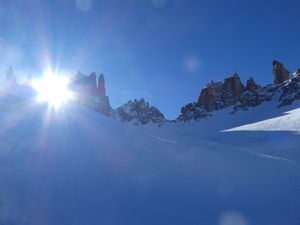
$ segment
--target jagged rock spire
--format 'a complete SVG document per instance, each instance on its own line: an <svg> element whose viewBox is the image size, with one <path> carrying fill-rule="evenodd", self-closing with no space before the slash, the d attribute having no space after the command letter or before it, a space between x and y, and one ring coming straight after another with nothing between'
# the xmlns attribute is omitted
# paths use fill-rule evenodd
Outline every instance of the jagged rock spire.
<svg viewBox="0 0 300 225"><path fill-rule="evenodd" d="M224 82L213 82L202 89L198 102L199 106L200 106L209 111L211 111L223 108L229 105L235 104L239 99L245 88L240 79L239 75L235 72L232 76L225 79Z"/></svg>
<svg viewBox="0 0 300 225"><path fill-rule="evenodd" d="M285 68L283 64L278 61L274 60L272 64L273 64L273 69L274 81L277 85L278 84L282 83L288 79L290 75L290 71L289 71Z"/></svg>
<svg viewBox="0 0 300 225"><path fill-rule="evenodd" d="M121 121L126 122L132 123L138 125L142 125L150 123L161 124L166 121L165 120L164 115L155 107L150 105L146 100L142 98L140 99L134 99L134 101L129 101L125 104L120 107L116 109L117 115Z"/></svg>
<svg viewBox="0 0 300 225"><path fill-rule="evenodd" d="M247 81L246 86L246 90L249 91L253 91L257 89L259 87L254 80L252 76L250 76L250 77Z"/></svg>
<svg viewBox="0 0 300 225"><path fill-rule="evenodd" d="M108 96L106 96L106 93L104 76L102 73L97 80L96 72L92 72L89 76L83 75L79 70L77 74L76 74L74 79L70 85L73 90L77 95L80 102L85 105L97 111L108 115L110 113L111 109Z"/></svg>
<svg viewBox="0 0 300 225"><path fill-rule="evenodd" d="M104 75L102 74L101 74L98 79L98 92L99 96L103 96L102 97L106 96L106 92L105 83Z"/></svg>
<svg viewBox="0 0 300 225"><path fill-rule="evenodd" d="M92 72L88 77L90 90L89 90L92 95L97 95L97 91L96 80L96 73L94 72Z"/></svg>
<svg viewBox="0 0 300 225"><path fill-rule="evenodd" d="M230 77L226 78L224 81L223 89L224 89L223 91L225 95L227 91L228 92L230 92L228 97L230 97L232 94L234 98L239 98L239 97L244 90L244 86L241 81L239 75L238 76L237 72L233 72L235 73ZM225 98L227 97L225 96L224 96Z"/></svg>

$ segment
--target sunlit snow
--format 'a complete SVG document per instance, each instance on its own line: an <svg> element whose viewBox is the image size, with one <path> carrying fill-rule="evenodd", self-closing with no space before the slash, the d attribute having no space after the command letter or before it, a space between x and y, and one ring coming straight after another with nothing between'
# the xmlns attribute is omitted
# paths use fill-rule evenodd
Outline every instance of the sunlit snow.
<svg viewBox="0 0 300 225"><path fill-rule="evenodd" d="M300 108L289 111L280 116L273 118L241 126L235 127L237 128L228 129L225 131L289 131L300 132Z"/></svg>

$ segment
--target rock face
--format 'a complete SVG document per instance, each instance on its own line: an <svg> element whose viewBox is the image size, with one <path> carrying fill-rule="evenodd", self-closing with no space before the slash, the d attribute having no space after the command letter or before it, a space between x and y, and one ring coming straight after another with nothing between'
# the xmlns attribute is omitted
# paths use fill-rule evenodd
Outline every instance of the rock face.
<svg viewBox="0 0 300 225"><path fill-rule="evenodd" d="M261 87L258 85L256 83L252 77L250 77L247 81L245 91L241 94L239 102L235 108L235 109L242 108L244 109L249 107L253 107L257 105L261 104L263 97L258 93L262 92L260 90Z"/></svg>
<svg viewBox="0 0 300 225"><path fill-rule="evenodd" d="M300 98L300 75L297 71L291 79L291 80L281 87L281 94L279 98L280 104L279 106L283 106L292 104L295 100L299 100Z"/></svg>
<svg viewBox="0 0 300 225"><path fill-rule="evenodd" d="M211 113L205 109L196 102L192 102L194 103L190 103L185 106L181 108L181 113L178 117L177 120L180 121L199 120L208 117L212 114Z"/></svg>
<svg viewBox="0 0 300 225"><path fill-rule="evenodd" d="M105 81L104 76L105 75L101 74L98 79L98 92L99 96L106 96L106 94Z"/></svg>
<svg viewBox="0 0 300 225"><path fill-rule="evenodd" d="M280 84L287 80L289 78L290 74L290 72L285 68L283 64L275 60L273 62L273 69L274 81L276 84Z"/></svg>
<svg viewBox="0 0 300 225"><path fill-rule="evenodd" d="M75 76L73 81L71 82L70 87L76 94L79 102L99 112L106 114L110 114L111 108L108 96L106 96L105 85L104 75L102 73L99 77L97 83L96 80L96 73L92 73L88 76L83 75L80 71ZM98 86L97 85L98 82Z"/></svg>
<svg viewBox="0 0 300 225"><path fill-rule="evenodd" d="M105 80L104 76L105 75L101 74L98 79L98 83L97 92L99 103L99 111L101 111L107 114L110 110L111 112L111 107L110 105L108 96L106 95Z"/></svg>
<svg viewBox="0 0 300 225"><path fill-rule="evenodd" d="M232 76L225 79L224 82L212 82L206 85L202 90L199 98L197 102L191 103L181 108L181 113L178 118L178 120L185 121L192 119L196 120L210 116L212 112L233 105L237 104L240 100L242 94L246 89L242 83L237 73L234 73ZM251 85L255 84L248 84ZM251 83L251 81L248 82Z"/></svg>
<svg viewBox="0 0 300 225"><path fill-rule="evenodd" d="M156 107L152 106L142 98L142 99L131 101L116 109L117 116L121 121L126 122L132 123L136 125L142 125L150 123L159 124L161 124L165 122L165 120L164 116Z"/></svg>
<svg viewBox="0 0 300 225"><path fill-rule="evenodd" d="M208 111L211 111L222 108L222 103L223 105L222 98L222 91L223 83L221 82L214 82L212 81L211 83L206 85L207 86L202 89L200 96L198 100L198 105Z"/></svg>
<svg viewBox="0 0 300 225"><path fill-rule="evenodd" d="M278 85L271 85L273 84L262 87L258 87L255 89L254 89L251 91L246 90L241 96L240 101L234 106L234 110L236 111L241 110L239 109L246 110L250 108L250 107L254 107L264 102L271 101L274 97L279 87Z"/></svg>
<svg viewBox="0 0 300 225"><path fill-rule="evenodd" d="M282 91L281 101L280 105L289 104L296 98L300 97L300 90L298 93L297 84L300 88L300 78L299 83L293 82L295 78L284 87L279 84L273 84L262 87L256 84L256 83L252 77L248 79L245 87L242 83L237 73L234 74L234 75L225 79L224 82L212 82L204 87L197 102L190 103L181 108L181 113L178 117L177 120L181 121L196 120L202 119L211 116L213 112L227 107L232 106L232 114L240 110L246 110L251 107L254 107L264 102L272 100L278 91ZM280 63L276 62L275 74L282 78L278 81L282 82L288 78L289 74ZM277 75L279 74L285 74L283 75Z"/></svg>
<svg viewBox="0 0 300 225"><path fill-rule="evenodd" d="M96 74L97 73L93 72L87 77L87 88L89 89L88 92L92 95L96 96L97 94L97 89L96 78Z"/></svg>
<svg viewBox="0 0 300 225"><path fill-rule="evenodd" d="M273 61L273 73L275 80L275 84L271 84L264 86L258 86L252 77L247 80L245 88L236 73L231 77L225 79L224 82L212 82L204 87L197 102L190 103L181 108L181 113L176 120L183 121L205 119L212 115L214 111L222 109L231 106L231 115L241 110L247 110L251 107L254 107L268 101L274 101L277 106L279 107L292 104L296 100L300 100L300 68L291 76L289 71L284 68L283 64L277 61Z"/></svg>
<svg viewBox="0 0 300 225"><path fill-rule="evenodd" d="M240 79L238 75L235 73L234 75L225 79L224 82L212 82L202 89L197 105L201 107L207 111L211 111L220 109L225 107L236 103L239 99L245 88Z"/></svg>
<svg viewBox="0 0 300 225"><path fill-rule="evenodd" d="M256 91L259 87L259 84L258 86L252 77L251 77L247 80L246 85L246 86L245 90L248 91L252 92Z"/></svg>

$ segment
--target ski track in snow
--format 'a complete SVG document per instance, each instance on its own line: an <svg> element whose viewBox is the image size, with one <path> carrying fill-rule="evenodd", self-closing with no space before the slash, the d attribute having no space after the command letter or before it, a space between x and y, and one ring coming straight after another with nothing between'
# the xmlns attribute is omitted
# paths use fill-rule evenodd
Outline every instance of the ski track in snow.
<svg viewBox="0 0 300 225"><path fill-rule="evenodd" d="M246 150L241 150L241 151L256 155L258 156L272 160L277 160L286 162L291 163L293 164L294 162L293 161L282 157L269 155L267 154L257 153L252 151Z"/></svg>
<svg viewBox="0 0 300 225"><path fill-rule="evenodd" d="M257 155L268 158L276 160L280 160L291 163L295 163L294 162L288 159L281 157L268 155L264 154L256 153Z"/></svg>
<svg viewBox="0 0 300 225"><path fill-rule="evenodd" d="M163 138L156 136L154 136L152 137L163 142L174 144L178 144L178 142L176 141Z"/></svg>

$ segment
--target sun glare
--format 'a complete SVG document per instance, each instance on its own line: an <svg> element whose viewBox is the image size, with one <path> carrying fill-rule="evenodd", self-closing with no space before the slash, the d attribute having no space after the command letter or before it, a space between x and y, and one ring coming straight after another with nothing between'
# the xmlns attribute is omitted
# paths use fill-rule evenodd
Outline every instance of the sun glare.
<svg viewBox="0 0 300 225"><path fill-rule="evenodd" d="M72 92L68 89L69 80L66 77L53 74L48 74L43 77L43 78L38 80L34 80L32 83L33 88L37 91L38 95L38 101L46 101L50 104L49 105L55 108L57 108L67 101L71 99L73 95L72 96Z"/></svg>

